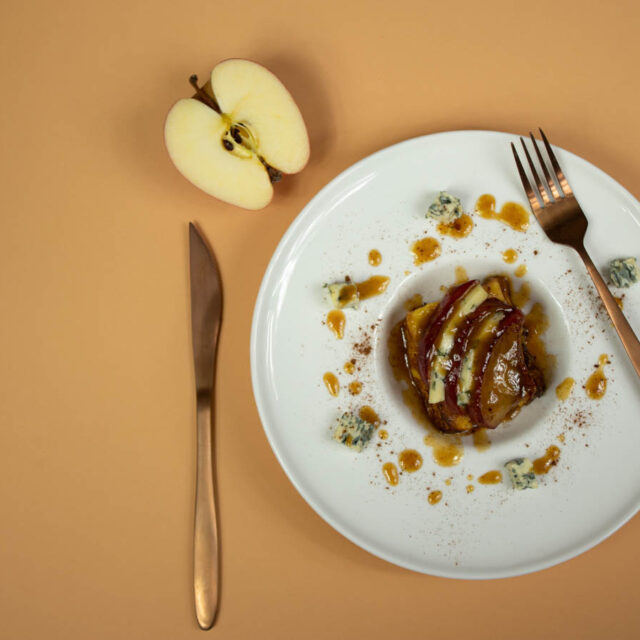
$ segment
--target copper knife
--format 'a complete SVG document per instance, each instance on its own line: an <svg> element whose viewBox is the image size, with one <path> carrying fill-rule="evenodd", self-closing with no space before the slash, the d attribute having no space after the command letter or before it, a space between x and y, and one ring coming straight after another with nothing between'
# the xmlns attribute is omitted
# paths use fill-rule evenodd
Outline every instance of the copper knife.
<svg viewBox="0 0 640 640"><path fill-rule="evenodd" d="M190 222L189 229L191 309L192 332L197 408L197 463L194 543L194 588L196 616L199 626L205 630L213 626L217 612L219 596L219 554L214 483L212 420L214 397L215 362L222 312L222 290L220 274L214 257L205 240L194 224Z"/></svg>

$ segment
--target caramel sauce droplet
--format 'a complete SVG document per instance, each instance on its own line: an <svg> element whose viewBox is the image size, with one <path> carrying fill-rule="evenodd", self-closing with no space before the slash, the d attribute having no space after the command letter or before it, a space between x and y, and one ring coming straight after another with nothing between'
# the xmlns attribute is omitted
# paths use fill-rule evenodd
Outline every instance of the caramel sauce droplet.
<svg viewBox="0 0 640 640"><path fill-rule="evenodd" d="M504 263L510 264L514 263L517 259L518 258L518 254L515 250L510 248L510 249L505 250L502 254Z"/></svg>
<svg viewBox="0 0 640 640"><path fill-rule="evenodd" d="M351 361L346 361L343 367L343 368L345 372L349 374L353 374L355 370L355 363Z"/></svg>
<svg viewBox="0 0 640 640"><path fill-rule="evenodd" d="M386 290L390 280L390 278L386 276L373 276L362 282L356 283L356 285L360 300L364 300L381 294Z"/></svg>
<svg viewBox="0 0 640 640"><path fill-rule="evenodd" d="M435 462L440 466L448 467L454 466L460 463L464 454L464 450L460 443L460 437L440 433L432 427L433 432L424 437L424 443L428 446L432 448L432 455Z"/></svg>
<svg viewBox="0 0 640 640"><path fill-rule="evenodd" d="M357 288L355 284L351 283L348 283L341 286L338 293L337 300L337 304L338 308L343 308L346 306L355 302L357 298Z"/></svg>
<svg viewBox="0 0 640 640"><path fill-rule="evenodd" d="M381 425L381 421L378 415L375 411L371 406L366 405L361 407L359 411L359 417L363 420L372 424L377 428Z"/></svg>
<svg viewBox="0 0 640 640"><path fill-rule="evenodd" d="M491 442L488 435L487 429L481 428L472 433L473 442L476 449L481 452L487 450L491 446Z"/></svg>
<svg viewBox="0 0 640 640"><path fill-rule="evenodd" d="M467 214L462 214L460 217L456 218L453 222L449 223L440 222L437 227L438 232L443 235L447 235L457 239L463 238L469 235L473 229L474 224L472 218Z"/></svg>
<svg viewBox="0 0 640 640"><path fill-rule="evenodd" d="M398 471L394 463L388 462L383 465L382 469L385 479L389 485L394 486L398 484L399 480L399 476Z"/></svg>
<svg viewBox="0 0 640 640"><path fill-rule="evenodd" d="M549 326L549 321L540 303L535 303L530 311L525 318L525 326L528 332L526 343L527 349L543 373L545 381L549 384L555 367L557 362L556 356L547 352L545 344L541 336L545 333Z"/></svg>
<svg viewBox="0 0 640 640"><path fill-rule="evenodd" d="M357 395L361 393L362 389L362 383L358 381L354 381L349 384L348 389L350 394L353 395Z"/></svg>
<svg viewBox="0 0 640 640"><path fill-rule="evenodd" d="M437 239L432 237L425 237L425 238L418 240L412 245L411 250L414 254L414 264L419 265L433 260L437 258L441 255L441 245Z"/></svg>
<svg viewBox="0 0 640 640"><path fill-rule="evenodd" d="M623 310L624 306L624 302L622 297L614 296L614 298L620 309Z"/></svg>
<svg viewBox="0 0 640 640"><path fill-rule="evenodd" d="M548 473L549 470L558 463L560 456L560 450L557 446L553 445L547 448L545 455L534 460L533 465L534 472L539 475Z"/></svg>
<svg viewBox="0 0 640 640"><path fill-rule="evenodd" d="M428 500L429 504L434 505L441 501L442 496L442 492L437 490L435 491L431 491L428 496Z"/></svg>
<svg viewBox="0 0 640 640"><path fill-rule="evenodd" d="M332 310L327 314L326 323L327 325L337 339L342 339L344 336L344 330L346 322L345 314L339 310Z"/></svg>
<svg viewBox="0 0 640 640"><path fill-rule="evenodd" d="M483 218L499 220L517 231L522 232L526 231L529 226L529 213L523 206L513 202L505 202L499 212L495 210L496 201L494 196L489 194L484 194L477 199L476 206L476 211Z"/></svg>
<svg viewBox="0 0 640 640"><path fill-rule="evenodd" d="M521 286L517 291L513 290L512 295L512 300L515 305L520 308L524 307L528 303L530 299L531 292L530 285L525 282Z"/></svg>
<svg viewBox="0 0 640 640"><path fill-rule="evenodd" d="M575 383L574 379L570 377L566 377L562 382L557 385L555 390L557 398L561 401L567 400L571 393Z"/></svg>
<svg viewBox="0 0 640 640"><path fill-rule="evenodd" d="M515 273L516 277L523 277L527 272L527 268L526 264L520 264L516 269L514 273Z"/></svg>
<svg viewBox="0 0 640 640"><path fill-rule="evenodd" d="M491 470L478 477L478 482L483 485L496 484L500 483L502 480L502 473L497 470Z"/></svg>
<svg viewBox="0 0 640 640"><path fill-rule="evenodd" d="M469 485L466 486L466 492L468 493L472 493L475 489L474 485L469 484Z"/></svg>
<svg viewBox="0 0 640 640"><path fill-rule="evenodd" d="M465 282L469 280L467 272L465 268L461 266L455 267L455 283L460 284Z"/></svg>
<svg viewBox="0 0 640 640"><path fill-rule="evenodd" d="M340 386L339 382L336 376L330 372L326 372L323 377L323 381L327 389L332 396L337 396L339 392Z"/></svg>
<svg viewBox="0 0 640 640"><path fill-rule="evenodd" d="M599 358L599 363L595 371L588 378L585 385L586 394L590 399L599 400L605 395L607 387L607 379L604 373L604 366L610 363L607 354L602 354Z"/></svg>
<svg viewBox="0 0 640 640"><path fill-rule="evenodd" d="M369 252L368 257L368 261L371 266L377 266L381 264L382 258L381 254L377 249L373 249Z"/></svg>
<svg viewBox="0 0 640 640"><path fill-rule="evenodd" d="M387 431L383 429L382 429L378 432L378 437L379 435L380 439L384 440L388 439L389 435Z"/></svg>
<svg viewBox="0 0 640 640"><path fill-rule="evenodd" d="M412 449L408 449L401 452L398 457L400 468L409 473L414 473L422 467L423 459L419 452Z"/></svg>

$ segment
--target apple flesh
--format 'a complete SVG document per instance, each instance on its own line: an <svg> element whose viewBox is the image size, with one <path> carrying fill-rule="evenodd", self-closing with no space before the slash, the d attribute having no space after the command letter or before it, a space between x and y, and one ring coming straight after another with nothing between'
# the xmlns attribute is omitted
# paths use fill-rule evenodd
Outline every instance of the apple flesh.
<svg viewBox="0 0 640 640"><path fill-rule="evenodd" d="M423 337L419 348L418 359L418 371L425 385L429 387L431 363L436 353L436 342L441 333L442 329L446 322L450 319L454 312L457 301L462 299L472 288L478 284L478 280L471 280L450 289L434 313L428 329Z"/></svg>
<svg viewBox="0 0 640 640"><path fill-rule="evenodd" d="M456 341L451 353L451 368L447 377L445 387L445 401L448 409L452 414L461 413L465 410L458 403L459 382L465 357L469 355L470 350L473 349L473 360L471 364L471 375L473 376L477 363L481 361L484 353L488 350L492 337L492 332L487 330L491 325L495 325L495 320L509 310L509 306L496 298L488 298L477 309L467 316L456 337Z"/></svg>
<svg viewBox="0 0 640 640"><path fill-rule="evenodd" d="M196 89L195 97L179 100L170 110L165 123L165 142L170 158L176 167L187 179L207 193L225 202L251 210L263 209L273 198L273 183L284 173L297 173L303 169L309 159L309 141L305 125L299 110L291 95L277 77L264 67L248 60L232 59L220 63L213 69L210 82L203 88L197 87L197 78L192 76L191 81Z"/></svg>

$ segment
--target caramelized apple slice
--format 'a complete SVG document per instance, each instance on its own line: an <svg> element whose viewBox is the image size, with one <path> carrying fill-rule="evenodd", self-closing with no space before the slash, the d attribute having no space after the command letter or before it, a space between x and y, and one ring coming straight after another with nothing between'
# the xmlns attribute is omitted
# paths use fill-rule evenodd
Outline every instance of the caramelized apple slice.
<svg viewBox="0 0 640 640"><path fill-rule="evenodd" d="M445 386L445 400L448 410L454 414L463 411L461 404L468 404L468 400L464 403L460 402L460 395L470 395L474 372L478 362L482 362L500 322L506 313L511 310L510 306L504 302L495 298L488 298L475 311L468 315L459 330L451 354L451 367L447 376Z"/></svg>
<svg viewBox="0 0 640 640"><path fill-rule="evenodd" d="M438 302L424 304L420 307L407 313L406 317L401 326L401 336L404 349L405 361L413 383L421 396L428 396L428 388L422 384L418 367L419 351L421 339L429 324L431 318L438 307Z"/></svg>
<svg viewBox="0 0 640 640"><path fill-rule="evenodd" d="M502 301L511 306L514 306L512 301L511 292L511 284L507 276L490 276L485 279L482 284L490 296Z"/></svg>
<svg viewBox="0 0 640 640"><path fill-rule="evenodd" d="M513 417L518 410L532 398L537 388L528 370L523 347L524 315L518 310L514 310L502 321L495 339L474 379L475 383L470 406L470 414L476 425L494 429L502 422Z"/></svg>

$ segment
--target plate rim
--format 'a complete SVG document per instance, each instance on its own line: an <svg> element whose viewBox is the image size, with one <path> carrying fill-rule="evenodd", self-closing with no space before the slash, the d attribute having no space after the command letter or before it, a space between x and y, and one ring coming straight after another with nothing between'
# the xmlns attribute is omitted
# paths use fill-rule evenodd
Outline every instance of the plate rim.
<svg viewBox="0 0 640 640"><path fill-rule="evenodd" d="M277 264L292 240L296 238L298 229L312 213L314 204L325 196L327 192L346 180L363 165L376 157L393 149L436 137L478 134L515 140L522 137L514 133L482 129L465 129L436 132L406 139L379 149L355 162L328 181L304 206L290 223L277 245L262 278L253 311L250 338L250 364L253 396L263 430L277 460L285 474L303 500L329 525L356 546L389 563L420 574L443 578L471 580L498 579L530 574L561 564L586 552L604 541L632 519L640 510L640 503L623 512L623 517L612 526L604 528L604 532L583 544L573 547L568 551L550 555L549 559L535 563L522 570L467 571L458 568L455 572L419 568L371 545L350 532L347 527L335 520L323 507L310 496L297 480L285 459L280 453L273 440L271 430L265 418L266 410L262 405L260 384L257 373L258 353L257 349L259 320L268 295L267 285ZM582 157L556 145L551 145L596 172L614 188L636 203L640 210L640 201L626 188L606 172ZM638 217L631 211L634 218Z"/></svg>

